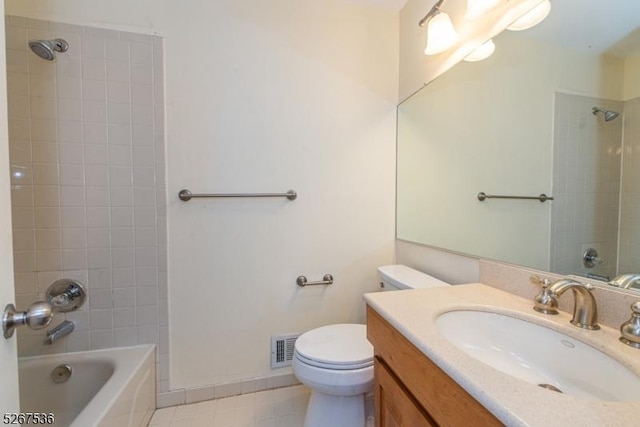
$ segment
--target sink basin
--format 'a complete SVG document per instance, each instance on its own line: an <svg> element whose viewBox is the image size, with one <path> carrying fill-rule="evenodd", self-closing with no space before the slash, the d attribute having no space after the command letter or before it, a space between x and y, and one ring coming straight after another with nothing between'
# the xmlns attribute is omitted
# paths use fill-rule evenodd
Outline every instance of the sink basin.
<svg viewBox="0 0 640 427"><path fill-rule="evenodd" d="M539 385L550 390L585 398L609 401L629 401L640 400L640 377L610 356L572 337L537 324L498 313L466 310L446 312L436 318L436 326L440 332L457 347L472 357L502 372L535 385Z"/></svg>

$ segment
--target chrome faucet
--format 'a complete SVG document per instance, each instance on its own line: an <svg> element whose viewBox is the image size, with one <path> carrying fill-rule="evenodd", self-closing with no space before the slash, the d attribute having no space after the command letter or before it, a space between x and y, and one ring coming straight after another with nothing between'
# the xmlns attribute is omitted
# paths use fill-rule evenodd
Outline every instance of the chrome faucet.
<svg viewBox="0 0 640 427"><path fill-rule="evenodd" d="M614 286L625 289L640 288L640 274L635 273L631 274L623 274L616 277L612 280L608 282L608 284Z"/></svg>
<svg viewBox="0 0 640 427"><path fill-rule="evenodd" d="M592 286L583 284L569 279L561 279L549 284L549 281L542 281L542 292L535 297L534 310L547 314L558 314L558 299L569 289L573 290L574 300L574 306L573 317L570 322L574 325L586 329L595 330L600 328L598 324L597 307L595 299L591 292Z"/></svg>
<svg viewBox="0 0 640 427"><path fill-rule="evenodd" d="M51 345L61 338L73 332L75 326L73 322L66 320L51 330L47 331L44 342L45 345Z"/></svg>

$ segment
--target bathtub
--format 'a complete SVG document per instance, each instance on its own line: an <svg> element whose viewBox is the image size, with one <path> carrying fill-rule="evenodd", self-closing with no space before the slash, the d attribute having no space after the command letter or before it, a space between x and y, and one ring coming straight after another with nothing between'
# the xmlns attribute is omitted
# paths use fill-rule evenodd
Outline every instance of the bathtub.
<svg viewBox="0 0 640 427"><path fill-rule="evenodd" d="M20 405L22 412L47 413L54 414L56 426L87 427L97 426L104 427L146 426L155 410L156 402L155 345L142 345L129 347L19 358ZM60 365L68 365L71 369L71 374L65 382L54 382L54 377L59 381L66 380L68 373L67 368L62 367L52 375L53 370Z"/></svg>

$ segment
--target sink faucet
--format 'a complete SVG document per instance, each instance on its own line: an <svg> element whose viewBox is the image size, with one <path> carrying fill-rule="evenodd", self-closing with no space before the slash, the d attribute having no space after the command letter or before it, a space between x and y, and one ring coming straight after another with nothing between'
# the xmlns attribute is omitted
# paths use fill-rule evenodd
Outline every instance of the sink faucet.
<svg viewBox="0 0 640 427"><path fill-rule="evenodd" d="M620 288L629 289L636 288L636 285L640 285L640 274L635 273L631 274L627 273L628 274L623 274L616 277L608 283L613 286L620 287Z"/></svg>
<svg viewBox="0 0 640 427"><path fill-rule="evenodd" d="M73 322L66 320L51 330L47 331L45 339L43 344L51 345L61 338L69 334L73 331L75 326Z"/></svg>
<svg viewBox="0 0 640 427"><path fill-rule="evenodd" d="M541 293L534 298L535 303L534 310L547 314L557 314L558 299L569 289L573 290L574 300L574 308L573 317L570 322L574 325L586 329L595 330L600 328L598 324L597 307L595 299L591 291L592 287L569 279L560 279L550 284L547 282L542 283L543 288Z"/></svg>

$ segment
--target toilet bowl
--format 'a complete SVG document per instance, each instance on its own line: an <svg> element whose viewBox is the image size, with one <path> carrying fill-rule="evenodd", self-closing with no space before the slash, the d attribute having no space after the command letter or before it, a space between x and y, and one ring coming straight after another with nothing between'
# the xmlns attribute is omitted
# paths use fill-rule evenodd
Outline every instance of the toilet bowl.
<svg viewBox="0 0 640 427"><path fill-rule="evenodd" d="M365 427L365 395L373 390L373 348L366 338L366 326L359 324L334 324L317 328L304 333L297 339L294 347L293 370L299 380L312 390L303 427ZM448 284L430 276L405 266L391 265L378 268L383 290L411 289L444 286Z"/></svg>

